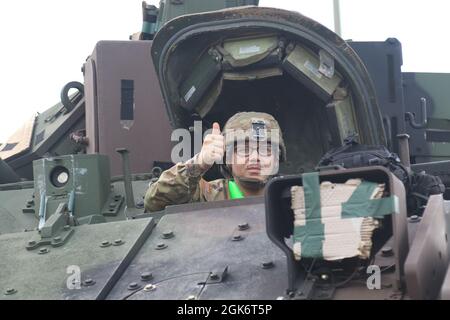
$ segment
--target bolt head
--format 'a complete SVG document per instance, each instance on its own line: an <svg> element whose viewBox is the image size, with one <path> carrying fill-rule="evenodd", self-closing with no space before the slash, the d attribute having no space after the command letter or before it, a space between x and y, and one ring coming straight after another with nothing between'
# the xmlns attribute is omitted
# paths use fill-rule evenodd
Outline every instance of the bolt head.
<svg viewBox="0 0 450 320"><path fill-rule="evenodd" d="M103 240L100 246L100 247L105 248L111 246L111 243L109 241L105 240L104 242Z"/></svg>
<svg viewBox="0 0 450 320"><path fill-rule="evenodd" d="M394 252L392 248L390 247L384 247L381 252L383 257L390 257L394 255Z"/></svg>
<svg viewBox="0 0 450 320"><path fill-rule="evenodd" d="M30 246L34 246L36 243L37 242L33 240L29 240L31 241L28 241L28 245Z"/></svg>
<svg viewBox="0 0 450 320"><path fill-rule="evenodd" d="M125 243L124 242L122 239L115 239L113 245L115 246L119 246Z"/></svg>
<svg viewBox="0 0 450 320"><path fill-rule="evenodd" d="M168 246L164 243L161 243L157 244L157 245L155 249L158 250L162 250L167 248Z"/></svg>
<svg viewBox="0 0 450 320"><path fill-rule="evenodd" d="M148 285L147 285L143 288L145 289L143 290L147 292L156 290L156 285L150 284Z"/></svg>
<svg viewBox="0 0 450 320"><path fill-rule="evenodd" d="M59 236L55 237L52 239L56 242L59 242L63 239Z"/></svg>
<svg viewBox="0 0 450 320"><path fill-rule="evenodd" d="M152 273L148 272L145 272L141 274L141 280L144 281L148 281L152 279L153 277Z"/></svg>
<svg viewBox="0 0 450 320"><path fill-rule="evenodd" d="M250 227L248 223L243 223L239 225L238 224L238 228L240 231L244 231L249 229Z"/></svg>
<svg viewBox="0 0 450 320"><path fill-rule="evenodd" d="M135 290L140 288L139 284L135 282L133 282L128 285L128 290Z"/></svg>
<svg viewBox="0 0 450 320"><path fill-rule="evenodd" d="M268 262L263 262L262 264L262 268L265 269L270 269L274 267L275 266L273 262L271 261L266 261Z"/></svg>
<svg viewBox="0 0 450 320"><path fill-rule="evenodd" d="M241 235L236 235L232 237L232 241L240 241L244 239L245 238Z"/></svg>
<svg viewBox="0 0 450 320"><path fill-rule="evenodd" d="M91 286L95 285L96 282L92 279L90 278L88 278L82 283L86 286Z"/></svg>
<svg viewBox="0 0 450 320"><path fill-rule="evenodd" d="M163 239L170 239L174 237L174 235L173 231L166 231L168 232L164 232L162 236Z"/></svg>
<svg viewBox="0 0 450 320"><path fill-rule="evenodd" d="M42 248L39 250L39 254L47 254L49 251L49 249L47 248Z"/></svg>
<svg viewBox="0 0 450 320"><path fill-rule="evenodd" d="M63 229L66 231L70 230L71 226L69 225L65 225Z"/></svg>
<svg viewBox="0 0 450 320"><path fill-rule="evenodd" d="M5 292L3 293L6 295L11 295L17 293L17 290L13 288L7 288Z"/></svg>

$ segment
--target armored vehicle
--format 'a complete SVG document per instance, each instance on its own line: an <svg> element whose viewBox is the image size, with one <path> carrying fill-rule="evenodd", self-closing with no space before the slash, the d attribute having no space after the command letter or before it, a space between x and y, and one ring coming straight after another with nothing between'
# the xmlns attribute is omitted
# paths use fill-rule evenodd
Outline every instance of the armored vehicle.
<svg viewBox="0 0 450 320"><path fill-rule="evenodd" d="M258 6L258 0L230 1L162 0L159 8L143 3L143 29L125 41L99 41L83 66L84 84L71 82L62 89L61 102L30 120L0 148L0 298L11 299L325 299L450 299L450 278L448 234L450 230L448 192L450 185L449 112L449 74L401 73L402 45L395 37L382 42L347 42L324 26L296 12ZM194 134L195 121L202 121L204 131L217 121L222 125L237 111L258 111L273 114L282 127L288 160L281 164L279 175L268 184L264 197L171 206L160 212L145 212L143 199L149 185L157 181L162 171L172 166L172 130L183 128ZM446 188L444 194L426 194L416 213L406 202L412 190L398 176L378 161L362 167L317 166L324 153L344 145L351 135L362 145L381 145L398 154L408 174L425 172L440 177ZM215 167L207 173L206 179L218 178L220 172ZM339 200L346 189L350 198ZM322 217L330 213L332 224ZM69 96L72 87L78 92Z"/></svg>

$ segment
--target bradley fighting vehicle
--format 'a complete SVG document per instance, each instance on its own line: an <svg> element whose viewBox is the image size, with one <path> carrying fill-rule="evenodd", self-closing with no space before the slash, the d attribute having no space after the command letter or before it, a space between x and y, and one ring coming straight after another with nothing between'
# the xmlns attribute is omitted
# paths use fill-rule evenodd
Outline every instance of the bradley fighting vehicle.
<svg viewBox="0 0 450 320"><path fill-rule="evenodd" d="M258 0L162 0L159 8L143 3L143 29L125 41L100 41L82 67L84 83L70 83L63 88L60 103L31 119L0 148L0 298L5 299L450 299L450 276L448 234L450 230L448 192L427 197L419 215L407 208L408 187L385 167L376 165L357 168L317 168L318 161L328 150L341 146L350 133L364 145L382 145L399 154L407 170L439 176L448 189L450 182L450 94L450 74L401 73L402 53L400 41L392 37L383 42L347 42L320 24L296 12L258 7ZM172 130L176 128L192 129L196 120L202 121L205 131L215 120L222 124L237 111L265 111L275 116L282 127L288 158L280 167L280 175L267 185L265 197L170 206L161 212L149 213L144 210L143 197L150 184L155 182L163 170L171 167ZM382 217L367 206L371 199L358 203L365 208L360 215L383 226L369 240L372 251L365 259L357 256L308 257L305 242L300 255L293 241L297 229L294 225L294 188L311 187L311 172L317 172L314 179L336 187L354 178L384 186L385 199L391 199ZM327 239L311 237L309 247L321 246L324 254ZM336 248L348 245L337 231L333 242ZM219 171L212 169L204 179L216 179ZM306 230L317 227L314 221L306 220ZM78 93L68 95L74 87Z"/></svg>

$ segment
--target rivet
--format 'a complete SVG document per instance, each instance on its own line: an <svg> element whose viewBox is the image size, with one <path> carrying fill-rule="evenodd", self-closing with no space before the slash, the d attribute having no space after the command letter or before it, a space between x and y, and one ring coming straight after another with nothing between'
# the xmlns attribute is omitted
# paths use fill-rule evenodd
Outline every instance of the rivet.
<svg viewBox="0 0 450 320"><path fill-rule="evenodd" d="M163 243L159 243L159 245L158 243L155 249L158 250L162 250L167 248L168 247L167 245Z"/></svg>
<svg viewBox="0 0 450 320"><path fill-rule="evenodd" d="M92 286L96 283L93 279L89 278L87 279L82 283L86 286Z"/></svg>
<svg viewBox="0 0 450 320"><path fill-rule="evenodd" d="M236 235L232 237L232 241L241 241L245 238L241 235Z"/></svg>
<svg viewBox="0 0 450 320"><path fill-rule="evenodd" d="M12 295L18 292L17 291L17 290L13 288L7 288L5 292L3 293L6 295Z"/></svg>
<svg viewBox="0 0 450 320"><path fill-rule="evenodd" d="M115 246L119 246L125 243L124 242L122 239L116 239L113 244Z"/></svg>
<svg viewBox="0 0 450 320"><path fill-rule="evenodd" d="M263 262L262 264L262 268L265 269L270 269L274 267L275 266L273 262L271 261L266 261L268 262Z"/></svg>
<svg viewBox="0 0 450 320"><path fill-rule="evenodd" d="M111 246L111 243L110 242L105 240L105 241L102 242L100 246L100 247L105 248Z"/></svg>
<svg viewBox="0 0 450 320"><path fill-rule="evenodd" d="M148 285L147 285L143 288L145 289L143 290L147 292L156 290L156 285L150 284Z"/></svg>
<svg viewBox="0 0 450 320"><path fill-rule="evenodd" d="M383 257L389 257L393 256L394 252L392 248L390 247L384 247L383 249L382 247L382 252L381 252Z"/></svg>
<svg viewBox="0 0 450 320"><path fill-rule="evenodd" d="M128 285L128 290L135 290L140 288L139 284L135 282L133 282Z"/></svg>
<svg viewBox="0 0 450 320"><path fill-rule="evenodd" d="M152 279L153 277L152 273L148 272L145 272L141 274L141 280L144 281L148 281Z"/></svg>
<svg viewBox="0 0 450 320"><path fill-rule="evenodd" d="M42 248L39 250L39 254L46 254L50 251L46 248Z"/></svg>
<svg viewBox="0 0 450 320"><path fill-rule="evenodd" d="M241 223L243 224L239 224L238 227L239 230L242 231L248 230L250 227L248 223Z"/></svg>
<svg viewBox="0 0 450 320"><path fill-rule="evenodd" d="M164 232L162 236L163 239L170 239L174 237L174 235L173 231L166 231L168 232Z"/></svg>

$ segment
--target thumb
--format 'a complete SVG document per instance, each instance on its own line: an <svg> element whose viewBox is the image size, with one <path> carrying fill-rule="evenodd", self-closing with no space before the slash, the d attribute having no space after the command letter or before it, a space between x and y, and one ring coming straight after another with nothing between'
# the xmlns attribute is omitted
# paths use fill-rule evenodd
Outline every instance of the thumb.
<svg viewBox="0 0 450 320"><path fill-rule="evenodd" d="M212 132L213 135L220 135L221 133L220 127L219 123L215 122L213 125Z"/></svg>

